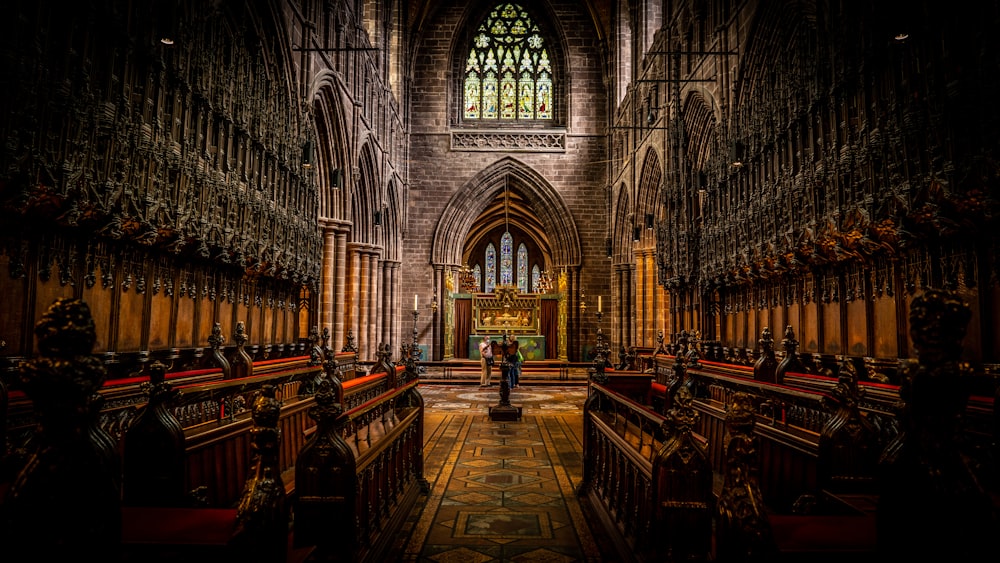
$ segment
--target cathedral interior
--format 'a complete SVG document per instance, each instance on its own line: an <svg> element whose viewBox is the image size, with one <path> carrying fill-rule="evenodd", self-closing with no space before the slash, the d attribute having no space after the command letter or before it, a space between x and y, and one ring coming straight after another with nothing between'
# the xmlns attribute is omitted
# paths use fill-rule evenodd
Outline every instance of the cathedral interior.
<svg viewBox="0 0 1000 563"><path fill-rule="evenodd" d="M10 0L1 7L0 141L0 551L16 561L90 556L119 561L597 561L889 561L920 555L993 561L1000 553L1000 250L996 220L1000 188L1000 2L761 0ZM498 389L433 403L437 378L476 381L487 368L480 339L490 338ZM433 500L491 505L488 512L456 511L445 526L415 511ZM561 471L546 490L537 472L543 461ZM517 390L513 372L552 393ZM454 420L447 404L481 405ZM543 511L565 499L576 507L562 515Z"/></svg>

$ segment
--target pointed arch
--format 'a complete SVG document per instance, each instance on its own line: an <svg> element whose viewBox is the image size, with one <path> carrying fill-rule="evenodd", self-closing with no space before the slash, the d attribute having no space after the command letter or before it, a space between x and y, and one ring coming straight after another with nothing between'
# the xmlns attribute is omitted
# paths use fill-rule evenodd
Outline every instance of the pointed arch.
<svg viewBox="0 0 1000 563"><path fill-rule="evenodd" d="M431 252L431 262L436 265L460 266L462 262L462 251L465 240L476 219L490 201L507 187L518 190L536 213L541 224L548 235L554 267L577 266L581 263L582 251L578 231L569 209L562 197L546 179L525 164L511 157L505 157L482 171L474 177L455 193L446 205L435 229Z"/></svg>
<svg viewBox="0 0 1000 563"><path fill-rule="evenodd" d="M653 244L652 239L654 232L651 227L658 219L662 219L662 210L659 204L661 187L663 182L663 169L660 158L656 150L652 147L648 148L644 157L637 188L635 211L636 215L633 220L633 227L639 227L644 247ZM652 220L648 222L647 216L650 216Z"/></svg>
<svg viewBox="0 0 1000 563"><path fill-rule="evenodd" d="M379 178L376 162L371 146L366 143L360 148L358 162L358 176L355 189L352 194L351 215L349 219L353 224L352 232L354 242L358 242L372 244L376 244L375 221L375 209L381 210L381 182Z"/></svg>
<svg viewBox="0 0 1000 563"><path fill-rule="evenodd" d="M627 186L623 182L618 191L618 198L614 206L614 218L612 224L612 231L613 251L612 264L618 264L631 262L632 238L632 224L633 211Z"/></svg>
<svg viewBox="0 0 1000 563"><path fill-rule="evenodd" d="M316 75L311 86L309 99L313 100L313 117L315 124L316 138L315 157L316 177L319 193L319 214L321 218L332 219L346 219L347 212L344 186L347 180L347 172L351 167L346 164L351 163L349 130L344 115L344 108L351 103L344 95L345 89L341 78L333 72L325 71Z"/></svg>

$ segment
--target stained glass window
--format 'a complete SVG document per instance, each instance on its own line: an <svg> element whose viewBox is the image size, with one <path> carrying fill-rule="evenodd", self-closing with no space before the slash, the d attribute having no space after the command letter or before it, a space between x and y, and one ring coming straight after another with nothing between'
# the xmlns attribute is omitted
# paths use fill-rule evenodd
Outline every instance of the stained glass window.
<svg viewBox="0 0 1000 563"><path fill-rule="evenodd" d="M536 264L532 267L531 274L531 278L532 292L536 293L540 292L539 284L541 275L539 266Z"/></svg>
<svg viewBox="0 0 1000 563"><path fill-rule="evenodd" d="M529 291L528 268L528 254L527 249L524 243L522 243L518 246L517 257L517 283L519 292L526 293Z"/></svg>
<svg viewBox="0 0 1000 563"><path fill-rule="evenodd" d="M468 120L552 120L552 66L539 28L528 12L516 3L501 3L490 12L478 29L467 59L464 77L464 118Z"/></svg>
<svg viewBox="0 0 1000 563"><path fill-rule="evenodd" d="M497 274L496 251L494 246L491 242L487 247L485 252L486 272L486 278L484 292L491 293L496 286Z"/></svg>
<svg viewBox="0 0 1000 563"><path fill-rule="evenodd" d="M500 265L500 285L513 285L513 239L509 232L505 232L501 238Z"/></svg>
<svg viewBox="0 0 1000 563"><path fill-rule="evenodd" d="M482 271L479 264L476 264L473 269L473 276L475 281L475 285L478 291L482 289Z"/></svg>

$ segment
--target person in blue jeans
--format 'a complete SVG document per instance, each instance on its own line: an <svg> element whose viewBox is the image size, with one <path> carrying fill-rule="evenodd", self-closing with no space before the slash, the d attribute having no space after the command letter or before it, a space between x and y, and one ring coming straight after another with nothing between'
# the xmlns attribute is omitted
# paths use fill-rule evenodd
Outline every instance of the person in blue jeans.
<svg viewBox="0 0 1000 563"><path fill-rule="evenodd" d="M511 366L509 371L510 385L511 389L519 388L519 380L522 364L524 359L519 348L515 354L511 355L510 360Z"/></svg>

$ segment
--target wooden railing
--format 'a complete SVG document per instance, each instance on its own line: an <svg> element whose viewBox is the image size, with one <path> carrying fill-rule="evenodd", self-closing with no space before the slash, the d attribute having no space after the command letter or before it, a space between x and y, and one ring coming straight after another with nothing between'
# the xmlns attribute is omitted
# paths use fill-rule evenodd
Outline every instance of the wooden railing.
<svg viewBox="0 0 1000 563"><path fill-rule="evenodd" d="M345 410L346 401L337 401L342 394L336 383L321 388L316 395L317 406L312 413L317 422L317 430L302 450L296 469L297 493L295 503L295 545L315 546L319 560L370 561L381 560L421 490L427 490L423 475L423 401L417 389L418 382L401 365L369 376L389 379L397 382L374 398Z"/></svg>
<svg viewBox="0 0 1000 563"><path fill-rule="evenodd" d="M586 494L606 529L615 530L611 536L618 544L618 551L640 560L702 560L709 554L713 477L705 452L705 439L691 432L690 424L679 417L669 418L653 412L643 405L611 389L613 380L604 385L592 382L584 416L584 480L580 491Z"/></svg>

